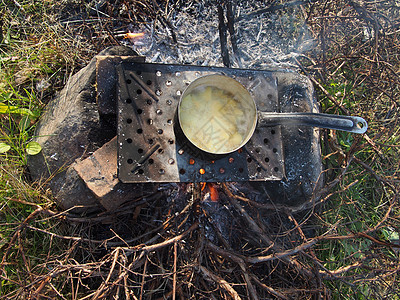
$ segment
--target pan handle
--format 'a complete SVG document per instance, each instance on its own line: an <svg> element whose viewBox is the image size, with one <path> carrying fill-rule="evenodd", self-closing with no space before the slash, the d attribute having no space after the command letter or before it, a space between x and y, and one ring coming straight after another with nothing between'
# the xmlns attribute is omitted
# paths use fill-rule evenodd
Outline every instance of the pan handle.
<svg viewBox="0 0 400 300"><path fill-rule="evenodd" d="M363 118L354 116L347 116L318 113L284 113L262 112L258 112L258 119L259 125L264 127L280 125L292 125L297 126L301 125L346 131L360 134L365 133L368 127L367 122Z"/></svg>

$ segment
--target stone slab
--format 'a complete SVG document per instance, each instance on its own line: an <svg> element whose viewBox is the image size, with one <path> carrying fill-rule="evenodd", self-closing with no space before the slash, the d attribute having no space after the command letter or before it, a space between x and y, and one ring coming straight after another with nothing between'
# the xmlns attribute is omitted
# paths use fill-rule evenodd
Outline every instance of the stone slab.
<svg viewBox="0 0 400 300"><path fill-rule="evenodd" d="M150 195L156 191L156 186L152 184L124 184L117 179L117 137L114 137L91 155L83 160L78 159L70 166L79 176L88 190L93 194L103 207L110 211L116 210L124 203L142 196Z"/></svg>
<svg viewBox="0 0 400 300"><path fill-rule="evenodd" d="M115 130L107 123L102 121L96 101L96 57L94 57L89 64L71 77L63 89L47 106L36 128L35 139L42 147L42 151L37 155L28 157L28 166L32 180L39 182L45 182L45 188L50 188L59 206L64 209L70 209L74 208L74 212L81 213L106 208L99 199L95 196L75 170L74 166L76 159L86 157L98 149L117 134ZM100 51L99 56L138 56L131 48L116 46ZM115 192L116 199L122 194L129 194L131 187L121 186Z"/></svg>
<svg viewBox="0 0 400 300"><path fill-rule="evenodd" d="M83 160L76 160L74 167L75 170L83 180L89 189L94 193L96 197L101 198L113 191L115 187L119 182L117 175L117 139L115 136L113 139L94 152L91 156Z"/></svg>

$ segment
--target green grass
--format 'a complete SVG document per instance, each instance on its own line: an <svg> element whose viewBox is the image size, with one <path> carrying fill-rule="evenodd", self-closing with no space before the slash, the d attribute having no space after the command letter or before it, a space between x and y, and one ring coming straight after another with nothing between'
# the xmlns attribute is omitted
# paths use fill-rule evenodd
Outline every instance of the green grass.
<svg viewBox="0 0 400 300"><path fill-rule="evenodd" d="M397 263L400 256L396 249L375 242L358 234L367 232L370 237L384 243L394 243L398 238L400 230L399 217L398 192L400 158L399 129L398 119L399 77L394 75L392 69L398 69L400 65L396 43L399 37L395 34L385 37L383 31L387 34L394 30L387 21L399 18L398 10L378 9L379 15L372 7L368 7L369 11L384 30L380 33L379 45L373 40L363 40L364 28L369 24L354 10L344 10L338 1L337 8L331 7L330 14L344 13L348 19L343 21L325 18L323 27L330 29L324 37L327 47L324 57L321 52L313 58L321 64L317 66L309 65L309 72L321 72L320 82L341 107L337 106L325 93L318 91L320 101L323 111L343 114L343 108L351 114L363 116L368 122L367 137L362 138L343 132L338 132L325 136L323 142L323 154L327 155L324 161L329 170L327 174L328 180L336 178L347 167L342 179L335 189L336 194L325 204L319 213L321 234L331 229L330 234L351 237L323 241L317 246L316 255L327 269L334 271L358 262L361 266L345 273L341 279L325 281L331 292L333 299L381 299L385 297L399 299L400 285L398 279ZM318 69L321 65L324 60L324 72ZM315 22L321 26L322 22Z"/></svg>
<svg viewBox="0 0 400 300"><path fill-rule="evenodd" d="M373 146L366 141L345 132L337 132L328 139L337 146L324 148L325 155L340 149L341 154L330 156L324 162L333 170L327 173L335 176L354 156L370 168L353 161L348 166L343 178L335 189L339 192L325 204L320 216L323 221L321 234L329 228L334 228L334 234L341 236L346 236L369 231L380 224L379 228L368 234L380 241L391 243L397 239L400 229L397 217L399 212L397 203L393 206L389 219L381 224L398 191L397 185L393 181L399 176L399 148L395 146L387 147ZM392 272L396 273L393 263L398 260L398 255L393 248L380 246L368 239L358 236L344 239L323 241L318 247L317 255L327 269L334 271L361 261L361 266L347 273L343 280L326 281L332 292L333 299L378 299L385 296L391 295L395 296L400 287L395 276L378 276L380 269L383 274ZM370 118L368 134L376 142L389 145L399 145L397 134L387 135L390 130L382 127L381 123L374 120L374 116L367 114L377 112L385 114L388 109L386 102L370 100L373 95L359 99L357 103L352 93L353 89L340 83L343 77L333 78L325 87L331 95L350 95L341 102L344 107L354 114L361 113L364 118ZM322 106L328 109L334 105L329 99L321 95ZM367 112L360 110L363 101L373 103ZM366 93L366 87L359 87L360 93Z"/></svg>
<svg viewBox="0 0 400 300"><path fill-rule="evenodd" d="M355 164L349 167L347 172L337 188L339 194L330 200L319 214L323 222L320 234L331 228L335 228L331 234L351 237L338 240L329 240L321 242L318 246L320 250L316 252L318 257L327 269L334 271L361 261L362 266L346 273L343 281L335 280L326 282L331 288L333 299L377 299L376 295L384 295L389 292L383 288L382 280L376 274L372 275L375 270L393 269L392 263L398 260L398 255L391 247L383 247L361 236L350 236L362 232L367 232L379 224L385 216L389 205L388 201L394 198L393 191L379 182L361 167ZM368 234L374 238L389 243L398 238L399 223L390 219L377 230ZM397 286L396 290L400 289L397 282L391 282ZM396 209L391 213L396 215ZM345 188L351 184L351 188ZM389 277L388 280L396 280Z"/></svg>
<svg viewBox="0 0 400 300"><path fill-rule="evenodd" d="M71 299L71 289L67 280L67 272L59 275L52 281L52 286L47 285L40 287L40 276L46 276L65 259L71 246L69 242L39 231L44 230L63 235L72 234L73 230L58 218L50 217L45 213L36 211L40 209L58 211L49 191L43 186L43 182L31 182L27 168L27 156L37 154L42 146L32 141L35 133L35 127L46 105L65 84L70 75L86 63L92 47L79 39L84 28L67 30L57 20L58 15L66 4L65 1L43 1L20 0L16 1L0 1L1 22L0 39L0 266L0 298L29 299L45 295L53 299L59 297L58 292Z"/></svg>
<svg viewBox="0 0 400 300"><path fill-rule="evenodd" d="M58 229L58 220L46 220L42 214L32 215L37 208L54 208L54 203L39 184L30 184L26 169L26 156L41 151L39 146L31 142L36 124L47 101L54 94L55 88L63 80L67 66L70 61L61 47L62 41L55 30L56 27L49 25L50 1L18 1L20 7L11 1L1 1L0 8L2 15L2 36L0 47L0 142L3 147L0 156L0 260L3 260L1 271L0 295L5 297L28 298L28 291L18 295L22 290L23 286L31 284L38 276L48 273L45 262L66 250L68 245L52 239L46 234L26 229L25 224L43 229ZM30 215L33 218L24 223Z"/></svg>
<svg viewBox="0 0 400 300"><path fill-rule="evenodd" d="M63 64L61 57L61 49L57 49L57 39L47 26L43 19L46 14L46 2L32 1L20 2L21 7L9 5L0 7L4 14L3 34L0 51L0 75L2 79L0 85L0 109L2 124L0 129L2 137L0 141L10 146L10 150L7 154L7 159L23 165L26 163L26 151L30 140L34 133L34 125L39 117L44 106L43 100L50 85L50 81L61 68ZM43 25L41 28L37 26L41 21Z"/></svg>

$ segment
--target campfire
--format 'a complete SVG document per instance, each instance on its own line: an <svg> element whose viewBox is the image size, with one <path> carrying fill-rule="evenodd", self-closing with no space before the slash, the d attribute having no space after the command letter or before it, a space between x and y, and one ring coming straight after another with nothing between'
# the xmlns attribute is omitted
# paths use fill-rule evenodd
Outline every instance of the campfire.
<svg viewBox="0 0 400 300"><path fill-rule="evenodd" d="M320 127L363 133L367 128L366 122L360 117L331 117L321 114L311 80L294 69L293 60L314 43L305 27L301 40L282 45L282 40L265 28L265 11L253 11L239 2L235 12L228 0L224 5L218 3L218 23L209 29L211 14L199 20L183 21L191 12L183 10L171 23L163 21L164 27L138 28L138 32L121 33L119 45L97 55L88 66L73 77L67 85L74 91L65 90L38 127L38 141L43 147L43 157L32 157L30 163L33 176L49 171L53 177L50 186L62 206L78 214L84 213L97 219L95 235L87 241L94 252L107 252L100 263L87 266L83 269L71 267L72 274L84 273L84 277L99 276L101 283L95 282L93 298L122 294L126 299L176 297L255 299L274 297L284 299L301 294L324 294L323 280L334 278L345 270L331 272L308 250L322 240L333 238L329 234L318 236L312 224L311 212L330 197L329 190L336 183L325 185L320 142ZM202 92L219 98L218 120L212 113L214 106L205 111L210 113L210 120L189 123L190 135L186 130L184 117L179 112L186 96L194 89L196 96L198 86ZM220 76L236 82L240 88L229 94L222 85L200 86L195 83L213 76ZM64 132L73 132L73 143L57 147L46 147L54 136L50 130L64 123L63 134L56 133L64 142L72 138ZM229 121L238 114L243 117L236 123L250 120L250 133L244 134ZM221 132L236 142L228 150L220 145ZM242 87L252 100L241 104L238 95ZM197 35L208 40L207 45L202 44ZM66 106L71 109L67 112L56 110ZM38 168L46 160L46 170ZM66 214L66 219L74 220L74 215ZM59 119L51 114L65 115Z"/></svg>

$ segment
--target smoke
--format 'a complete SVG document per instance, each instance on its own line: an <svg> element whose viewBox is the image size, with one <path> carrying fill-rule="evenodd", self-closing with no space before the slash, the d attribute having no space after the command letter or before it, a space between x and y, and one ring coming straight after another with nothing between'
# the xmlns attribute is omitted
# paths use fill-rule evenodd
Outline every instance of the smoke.
<svg viewBox="0 0 400 300"><path fill-rule="evenodd" d="M228 57L232 67L253 68L282 67L294 67L292 58L315 48L316 42L305 22L305 13L300 5L281 5L269 7L262 5L257 1L237 1L238 3L232 8L234 19L234 33L232 36L226 28ZM145 38L139 42L123 41L132 47L140 54L146 56L148 62L173 63L188 64L208 66L224 66L221 54L221 44L219 30L220 22L216 5L213 1L207 2L196 1L188 4L184 7L172 9L168 12L168 24L159 21L143 25L136 31L145 33ZM236 41L237 45L236 53L233 46L231 41ZM225 23L228 23L225 6ZM265 12L267 8L271 10Z"/></svg>

